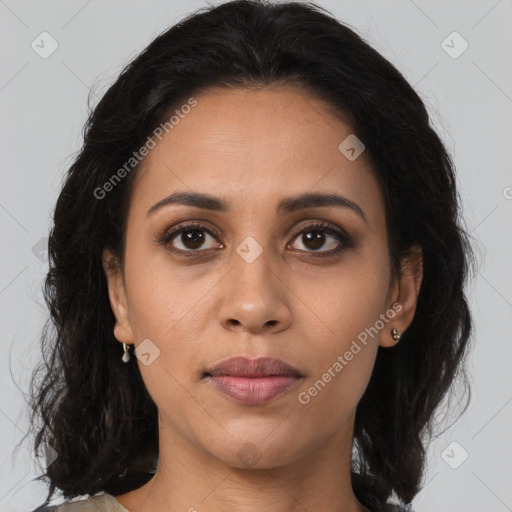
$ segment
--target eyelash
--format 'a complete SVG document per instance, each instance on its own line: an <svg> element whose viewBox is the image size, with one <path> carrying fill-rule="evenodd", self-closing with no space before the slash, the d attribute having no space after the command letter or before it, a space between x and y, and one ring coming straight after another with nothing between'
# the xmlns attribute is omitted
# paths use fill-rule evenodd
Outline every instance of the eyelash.
<svg viewBox="0 0 512 512"><path fill-rule="evenodd" d="M353 247L353 243L352 238L338 228L334 228L331 223L323 221L313 223L299 226L298 230L294 234L290 241L293 241L298 235L312 231L322 231L336 237L341 243L336 249L332 249L328 251L300 251L308 254L312 254L316 257L333 257L345 249ZM190 250L186 251L179 249L171 248L169 242L177 235L185 231L190 231L197 230L204 231L216 239L219 235L202 224L197 222L189 222L191 223L180 224L170 229L165 231L163 235L156 239L156 242L170 252L188 257L196 257L201 256L199 253L208 251L209 249Z"/></svg>

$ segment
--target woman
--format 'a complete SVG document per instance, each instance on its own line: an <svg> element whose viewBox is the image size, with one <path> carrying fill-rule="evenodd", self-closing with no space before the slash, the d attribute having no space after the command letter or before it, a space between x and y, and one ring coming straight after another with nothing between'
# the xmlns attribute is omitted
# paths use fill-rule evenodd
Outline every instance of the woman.
<svg viewBox="0 0 512 512"><path fill-rule="evenodd" d="M46 506L57 488L62 491L67 503L37 510L78 511L220 510L353 512L406 510L422 485L427 435L432 434L434 412L463 368L473 325L464 290L472 254L467 234L459 222L459 203L452 160L432 127L422 100L393 66L351 30L314 4L275 4L242 0L200 10L159 36L127 66L91 114L86 127L84 146L70 169L56 206L49 246L50 268L44 290L57 333L42 335L50 353L43 383L33 381L32 415L44 419L35 441L36 450L49 445L55 452L43 477L50 483Z"/></svg>

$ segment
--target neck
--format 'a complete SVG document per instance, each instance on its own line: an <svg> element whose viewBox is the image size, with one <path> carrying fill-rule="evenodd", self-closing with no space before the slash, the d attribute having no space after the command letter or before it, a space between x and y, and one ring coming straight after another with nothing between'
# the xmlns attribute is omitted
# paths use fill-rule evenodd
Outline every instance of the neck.
<svg viewBox="0 0 512 512"><path fill-rule="evenodd" d="M115 498L131 512L142 512L158 510L198 512L224 512L228 511L247 512L303 512L307 510L321 510L325 512L369 512L358 501L353 492L350 480L353 422L353 415L343 428L321 445L281 464L277 464L276 447L260 451L252 443L247 443L242 460L249 461L253 455L254 466L244 468L239 459L231 465L178 435L159 420L160 439L159 465L154 477L142 487ZM264 458L263 453L274 453L273 457Z"/></svg>

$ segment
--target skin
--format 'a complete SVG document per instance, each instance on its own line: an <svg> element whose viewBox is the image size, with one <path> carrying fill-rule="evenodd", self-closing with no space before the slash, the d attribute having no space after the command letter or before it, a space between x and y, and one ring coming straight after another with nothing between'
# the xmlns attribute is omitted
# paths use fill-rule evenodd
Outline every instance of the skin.
<svg viewBox="0 0 512 512"><path fill-rule="evenodd" d="M159 463L156 475L145 486L115 498L131 512L162 510L182 511L295 512L301 511L350 512L367 510L357 501L349 481L355 409L368 384L379 345L389 347L396 343L391 333L393 327L403 333L413 320L422 277L421 254L417 247L403 263L404 272L398 280L391 277L385 221L384 197L364 154L350 162L337 147L353 130L332 113L332 108L303 91L287 86L254 90L213 90L196 96L198 104L149 152L135 181L129 212L123 265L118 265L109 250L104 252L104 266L108 281L110 302L116 319L116 340L137 346L148 338L161 352L148 366L135 357L146 386L159 411ZM235 355L278 357L300 370L304 377L295 388L263 405L240 405L218 391L202 375L207 367ZM401 309L327 385L305 405L298 401L299 393L308 390L366 328L370 327L397 302ZM332 206L309 208L278 216L275 207L281 199L307 192L339 193L357 203L366 215L367 223L351 209ZM154 241L162 232L183 221L196 221L221 233L217 238L206 233L203 245L196 249L179 235L170 242L177 250L203 252L196 257L177 256ZM207 192L228 202L230 212L216 212L185 205L171 204L147 216L150 207L175 191ZM317 255L344 244L328 233L318 249L297 230L300 224L327 221L346 231L355 243L335 255L323 258ZM248 235L259 243L263 252L249 264L235 250ZM245 450L257 453L257 463L250 466L237 456Z"/></svg>

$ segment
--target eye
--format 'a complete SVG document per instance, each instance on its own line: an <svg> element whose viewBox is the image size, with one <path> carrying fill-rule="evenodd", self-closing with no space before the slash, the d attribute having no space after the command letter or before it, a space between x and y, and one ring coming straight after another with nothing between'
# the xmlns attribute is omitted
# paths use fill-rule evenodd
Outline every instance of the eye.
<svg viewBox="0 0 512 512"><path fill-rule="evenodd" d="M322 222L318 222L305 226L301 226L299 231L293 240L298 240L298 244L295 248L301 251L313 253L318 252L317 256L331 256L338 253L342 250L351 246L351 240L348 236L337 229L332 227L331 223ZM319 250L323 248L328 250Z"/></svg>
<svg viewBox="0 0 512 512"><path fill-rule="evenodd" d="M215 242L216 236L208 229L203 225L199 223L190 223L179 225L166 232L157 242L173 252L180 253L193 253L198 252L198 249L208 250L209 248L222 247L222 245L217 242L208 247L204 247L205 243L209 238Z"/></svg>
<svg viewBox="0 0 512 512"><path fill-rule="evenodd" d="M201 223L193 223L179 224L166 232L155 241L173 253L188 256L195 256L210 249L219 249L224 247L218 240L220 235L213 232ZM298 239L298 247L292 247L302 252L311 253L317 257L332 256L347 248L352 247L352 242L349 236L328 222L317 222L309 225L301 225L292 240ZM328 250L319 250L323 248Z"/></svg>

